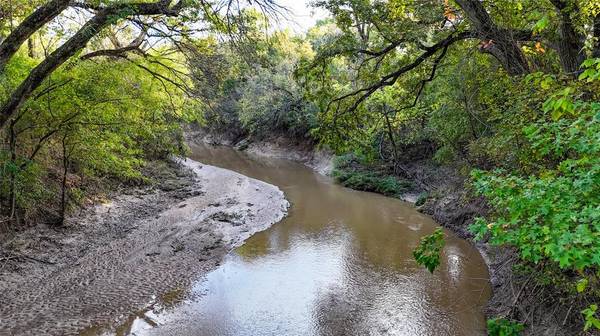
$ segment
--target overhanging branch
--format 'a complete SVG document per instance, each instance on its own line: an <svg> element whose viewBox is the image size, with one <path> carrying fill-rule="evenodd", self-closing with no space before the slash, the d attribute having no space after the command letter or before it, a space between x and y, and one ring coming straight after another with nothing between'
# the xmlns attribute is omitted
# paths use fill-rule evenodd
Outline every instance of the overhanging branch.
<svg viewBox="0 0 600 336"><path fill-rule="evenodd" d="M176 15L183 5L183 0L171 7L169 0L162 0L154 2L146 3L142 2L126 3L119 3L108 6L100 10L89 20L68 40L49 55L29 73L28 77L12 92L7 100L0 108L0 130L6 123L18 110L34 90L38 88L47 76L71 57L84 48L89 41L104 28L112 23L115 18L122 16L125 10L127 16L136 15Z"/></svg>
<svg viewBox="0 0 600 336"><path fill-rule="evenodd" d="M416 68L426 60L435 55L438 51L443 50L444 55L449 46L459 41L475 37L475 33L468 31L456 34L452 34L430 47L412 62L391 73L384 76L377 82L367 87L361 88L332 100L327 106L327 110L330 110L332 104L337 104L339 108L339 103L344 100L353 97L359 96L357 100L345 111L350 112L356 110L360 105L364 101L379 89L395 84L398 79L404 74Z"/></svg>

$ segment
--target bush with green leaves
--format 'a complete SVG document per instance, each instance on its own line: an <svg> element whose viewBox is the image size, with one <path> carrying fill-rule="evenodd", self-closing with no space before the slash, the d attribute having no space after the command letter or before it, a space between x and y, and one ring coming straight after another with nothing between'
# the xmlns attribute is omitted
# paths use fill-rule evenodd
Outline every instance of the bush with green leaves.
<svg viewBox="0 0 600 336"><path fill-rule="evenodd" d="M429 197L430 196L428 192L422 192L417 195L417 198L415 202L415 206L420 206L424 205Z"/></svg>
<svg viewBox="0 0 600 336"><path fill-rule="evenodd" d="M357 190L379 193L387 196L398 197L411 188L412 184L395 176L381 172L371 170L355 156L351 154L337 156L334 160L334 168L332 172L332 176L335 181L346 187Z"/></svg>
<svg viewBox="0 0 600 336"><path fill-rule="evenodd" d="M371 172L357 171L345 171L335 170L332 174L335 180L342 185L349 188L357 190L373 192L389 196L399 197L410 188L411 184L405 181L401 181L397 177L389 175L386 176Z"/></svg>
<svg viewBox="0 0 600 336"><path fill-rule="evenodd" d="M487 320L487 327L489 336L519 336L524 329L523 324L502 318L495 318Z"/></svg>
<svg viewBox="0 0 600 336"><path fill-rule="evenodd" d="M597 87L600 70L600 60L589 60L583 65L587 67L574 86L563 87L549 97L543 105L543 111L538 120L523 129L533 153L532 161L538 162L538 170L532 174L525 174L503 170L486 171L476 170L472 173L474 189L486 198L494 210L494 215L488 219L479 218L470 228L478 240L488 236L490 242L496 245L507 245L515 247L524 261L537 264L547 261L556 263L562 270L575 272L594 281L600 268L600 105Z"/></svg>

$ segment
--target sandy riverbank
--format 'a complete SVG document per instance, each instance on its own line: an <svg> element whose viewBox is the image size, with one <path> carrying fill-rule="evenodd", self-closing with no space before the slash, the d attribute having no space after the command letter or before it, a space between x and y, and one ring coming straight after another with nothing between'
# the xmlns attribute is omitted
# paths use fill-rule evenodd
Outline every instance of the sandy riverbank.
<svg viewBox="0 0 600 336"><path fill-rule="evenodd" d="M186 160L181 162L175 177L162 179L156 187L131 190L69 219L67 227L58 230L38 227L17 234L2 243L0 265L0 335L63 335L76 334L95 325L115 325L131 313L148 305L154 296L185 287L194 279L213 269L220 263L225 254L254 233L265 229L285 216L288 205L281 190L274 186L227 170Z"/></svg>

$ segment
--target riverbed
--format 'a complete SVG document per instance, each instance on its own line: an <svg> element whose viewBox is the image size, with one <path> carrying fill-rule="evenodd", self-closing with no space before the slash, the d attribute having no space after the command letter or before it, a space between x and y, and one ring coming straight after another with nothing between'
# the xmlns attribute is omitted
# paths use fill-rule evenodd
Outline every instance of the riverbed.
<svg viewBox="0 0 600 336"><path fill-rule="evenodd" d="M446 231L446 242L440 267L432 274L414 262L412 252L421 237L432 232L439 226L431 218L416 211L412 205L398 200L371 193L355 191L335 185L331 180L299 164L284 160L252 157L227 147L193 145L191 158L200 162L232 170L279 187L291 204L288 217L266 230L255 234L241 246L231 251L219 267L198 279L188 291L165 296L150 309L133 315L118 333L136 335L433 335L485 335L485 321L483 310L490 294L487 268L480 254L471 244Z"/></svg>

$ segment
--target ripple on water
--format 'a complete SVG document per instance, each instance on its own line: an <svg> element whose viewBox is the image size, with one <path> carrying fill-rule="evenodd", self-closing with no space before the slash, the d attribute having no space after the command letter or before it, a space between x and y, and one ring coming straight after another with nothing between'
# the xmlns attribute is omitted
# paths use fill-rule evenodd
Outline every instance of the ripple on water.
<svg viewBox="0 0 600 336"><path fill-rule="evenodd" d="M230 169L279 186L292 204L288 217L266 231L254 235L242 246L231 253L220 267L195 284L188 299L169 309L157 309L129 330L136 335L363 335L454 335L485 335L485 321L482 311L489 295L487 268L478 252L468 243L449 233L439 269L432 274L414 263L412 252L420 237L433 231L437 226L430 218L415 211L413 207L400 201L369 193L351 191L333 184L303 166L282 160L253 159L227 148L193 147L195 160Z"/></svg>

